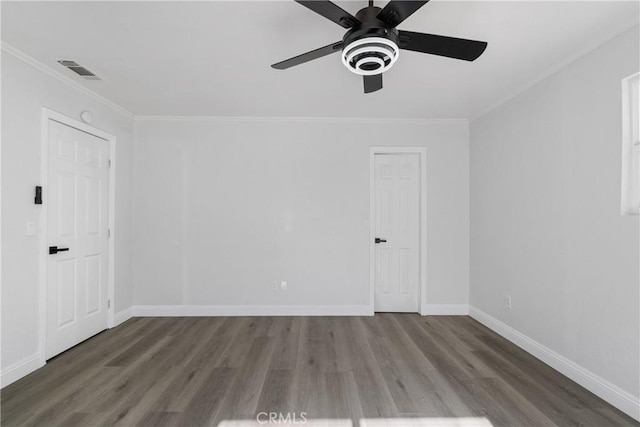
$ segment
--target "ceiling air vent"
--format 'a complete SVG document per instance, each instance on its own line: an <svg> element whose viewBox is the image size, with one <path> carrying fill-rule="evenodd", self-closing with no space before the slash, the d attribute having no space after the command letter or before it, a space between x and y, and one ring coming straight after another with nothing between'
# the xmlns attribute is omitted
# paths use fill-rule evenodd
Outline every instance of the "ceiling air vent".
<svg viewBox="0 0 640 427"><path fill-rule="evenodd" d="M100 80L100 78L84 67L78 64L74 61L68 60L59 60L57 62L82 77L88 80Z"/></svg>

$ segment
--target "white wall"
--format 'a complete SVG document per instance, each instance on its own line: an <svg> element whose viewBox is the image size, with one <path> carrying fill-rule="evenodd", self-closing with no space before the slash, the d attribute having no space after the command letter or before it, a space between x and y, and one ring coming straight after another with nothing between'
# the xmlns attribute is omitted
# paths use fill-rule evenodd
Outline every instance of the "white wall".
<svg viewBox="0 0 640 427"><path fill-rule="evenodd" d="M490 315L633 396L639 396L640 324L639 302L640 264L638 217L620 216L621 120L621 79L638 71L639 57L638 27L636 26L542 81L497 109L472 122L470 129L471 149L471 305ZM513 309L504 308L504 297L512 296Z"/></svg>
<svg viewBox="0 0 640 427"><path fill-rule="evenodd" d="M468 127L466 122L429 123L425 122L362 122L362 121L265 120L201 121L141 120L136 123L134 182L134 305L276 305L319 306L336 305L367 306L369 302L369 147L390 145L427 146L428 176L428 285L427 296L429 304L468 304ZM289 291L272 292L271 282L287 280Z"/></svg>
<svg viewBox="0 0 640 427"><path fill-rule="evenodd" d="M2 56L2 202L2 367L3 379L7 371L37 354L39 326L38 299L39 255L38 236L26 237L26 221L38 221L40 207L34 204L34 187L42 182L40 157L41 145L41 107L46 107L78 120L81 111L88 110L93 113L94 121L93 126L117 136L116 228L115 291L115 312L131 306L132 292L131 238L131 192L133 137L133 119L117 112L92 98L3 51Z"/></svg>

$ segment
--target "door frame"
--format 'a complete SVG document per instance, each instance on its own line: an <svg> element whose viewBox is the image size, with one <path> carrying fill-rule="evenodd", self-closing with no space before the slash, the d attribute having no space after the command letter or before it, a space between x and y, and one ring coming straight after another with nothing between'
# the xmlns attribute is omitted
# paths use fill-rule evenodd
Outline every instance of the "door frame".
<svg viewBox="0 0 640 427"><path fill-rule="evenodd" d="M43 201L38 219L39 237L38 241L39 247L39 291L38 295L39 315L39 345L40 365L46 365L47 307L47 280L48 258L48 183L49 149L49 121L52 120L105 140L109 145L109 158L111 162L109 170L108 215L108 226L110 233L108 244L107 293L110 305L107 311L107 328L112 328L114 324L115 302L114 260L115 250L115 187L116 165L115 159L116 149L116 137L99 129L45 107L41 108L41 180Z"/></svg>
<svg viewBox="0 0 640 427"><path fill-rule="evenodd" d="M375 212L375 156L381 154L418 154L420 167L420 234L419 236L420 242L419 246L420 250L420 283L418 291L419 305L419 314L426 315L427 297L427 151L426 147L404 146L381 146L379 147L370 147L369 157L370 189L369 226L370 294L370 311L371 315L375 315L375 242L374 244L376 219Z"/></svg>

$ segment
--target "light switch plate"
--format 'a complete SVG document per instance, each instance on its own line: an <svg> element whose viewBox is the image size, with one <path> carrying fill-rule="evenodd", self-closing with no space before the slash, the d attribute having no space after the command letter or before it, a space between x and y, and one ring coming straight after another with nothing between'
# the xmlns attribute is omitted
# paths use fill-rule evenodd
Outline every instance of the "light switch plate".
<svg viewBox="0 0 640 427"><path fill-rule="evenodd" d="M36 223L34 222L27 222L26 225L26 235L29 236L35 236L36 234Z"/></svg>

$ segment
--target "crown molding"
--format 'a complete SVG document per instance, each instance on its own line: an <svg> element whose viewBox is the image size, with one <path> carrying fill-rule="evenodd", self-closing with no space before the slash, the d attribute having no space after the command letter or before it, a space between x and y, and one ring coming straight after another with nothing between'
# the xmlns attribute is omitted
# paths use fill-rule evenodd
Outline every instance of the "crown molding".
<svg viewBox="0 0 640 427"><path fill-rule="evenodd" d="M159 116L136 116L136 121L166 121L189 122L297 122L320 123L354 123L373 124L377 123L382 124L406 124L410 123L419 124L468 124L468 119L464 118L451 118L439 119L417 118L369 118L347 117L323 117L269 116Z"/></svg>
<svg viewBox="0 0 640 427"><path fill-rule="evenodd" d="M197 122L297 122L326 123L401 124L468 124L468 119L462 118L431 119L425 118L368 118L346 117L297 117L275 116L179 116L157 115L135 115L124 108L54 69L11 45L3 41L1 45L2 52L9 54L86 95L114 110L132 119L142 121L174 121Z"/></svg>
<svg viewBox="0 0 640 427"><path fill-rule="evenodd" d="M520 86L503 97L483 108L479 112L474 114L469 119L470 124L485 115L507 103L518 96L550 76L560 71L579 59L622 34L640 23L637 16L628 20L605 36L582 46L572 55L548 69L526 83Z"/></svg>
<svg viewBox="0 0 640 427"><path fill-rule="evenodd" d="M575 54L562 61L488 106L468 118L448 118L440 119L418 118L368 118L346 117L315 117L255 116L181 116L159 115L135 115L126 109L82 85L47 65L5 42L1 41L1 50L68 85L114 110L130 118L141 121L173 121L226 122L299 122L334 123L393 124L468 124L476 120L507 103L538 83L561 70L585 55L639 24L638 18L634 16L606 36L588 44L577 50Z"/></svg>
<svg viewBox="0 0 640 427"><path fill-rule="evenodd" d="M134 119L135 115L126 109L82 85L29 55L18 49L3 41L1 44L1 49L3 53L9 54L67 85L73 88L108 107L115 111L128 117Z"/></svg>

